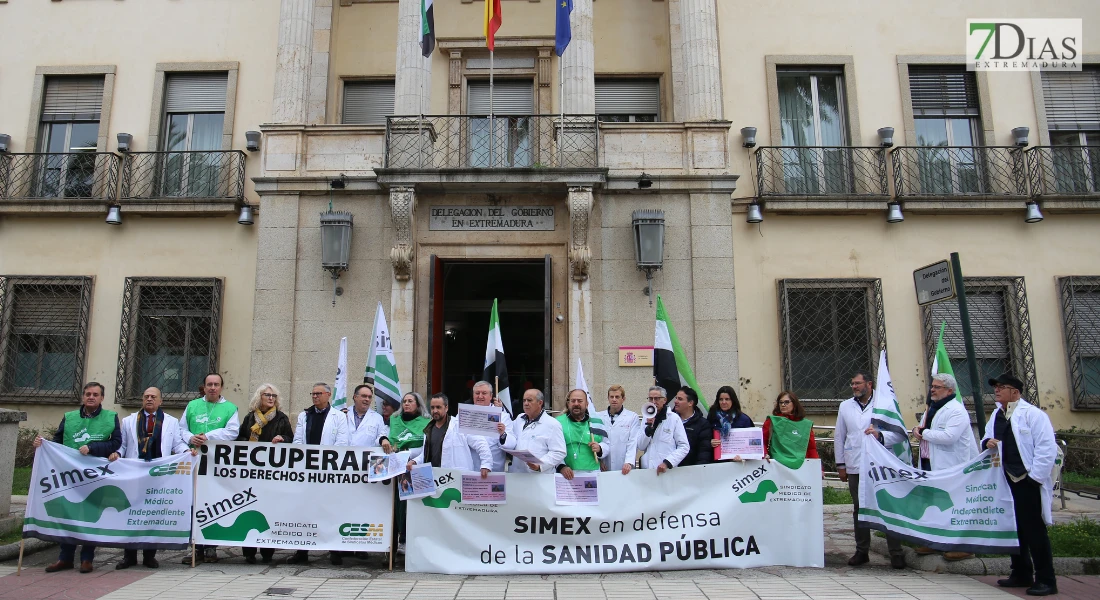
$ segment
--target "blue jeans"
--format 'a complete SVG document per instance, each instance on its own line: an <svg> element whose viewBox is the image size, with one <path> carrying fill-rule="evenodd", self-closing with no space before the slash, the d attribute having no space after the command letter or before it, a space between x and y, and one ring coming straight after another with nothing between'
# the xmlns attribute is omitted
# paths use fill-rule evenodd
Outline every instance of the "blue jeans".
<svg viewBox="0 0 1100 600"><path fill-rule="evenodd" d="M73 563L76 549L76 545L70 544L60 544L60 552L59 561ZM81 547L80 558L81 561L94 561L96 546L85 544Z"/></svg>

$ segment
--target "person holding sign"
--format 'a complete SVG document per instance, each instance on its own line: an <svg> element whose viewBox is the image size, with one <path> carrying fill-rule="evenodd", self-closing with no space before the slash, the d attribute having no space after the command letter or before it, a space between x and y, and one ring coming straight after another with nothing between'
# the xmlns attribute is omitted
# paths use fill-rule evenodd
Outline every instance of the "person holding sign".
<svg viewBox="0 0 1100 600"><path fill-rule="evenodd" d="M428 417L428 411L420 394L415 392L409 392L402 397L401 413L391 416L389 423L389 440L396 444L395 451L403 451L421 448L424 442L424 430L431 421ZM400 498L400 493L395 508L395 527L398 537L397 552L403 555L406 538L407 501ZM399 484L410 486L409 491L404 493L411 493L411 484L407 474L403 474Z"/></svg>
<svg viewBox="0 0 1100 600"><path fill-rule="evenodd" d="M575 473L598 473L600 469L599 459L609 451L609 443L604 439L608 436L601 421L588 415L588 394L582 389L575 389L569 392L567 399L567 413L556 417L562 428L566 447L564 462L555 469L567 480L572 480Z"/></svg>
<svg viewBox="0 0 1100 600"><path fill-rule="evenodd" d="M488 381L479 381L472 387L472 404L479 406L489 406L504 407L498 398L493 397L493 387ZM493 456L493 472L503 472L505 468L505 461L506 457L505 453L501 447L498 439L486 436L485 440ZM508 418L506 411L501 417Z"/></svg>
<svg viewBox="0 0 1100 600"><path fill-rule="evenodd" d="M772 413L763 423L763 435L766 459L774 459L792 469L798 469L806 458L819 458L812 428L813 422L805 418L805 411L796 395L789 391L783 391L778 396Z"/></svg>
<svg viewBox="0 0 1100 600"><path fill-rule="evenodd" d="M605 470L620 470L625 475L633 469L637 460L637 447L642 428L638 414L625 408L625 389L619 385L612 385L607 390L608 406L607 410L598 412L596 416L604 423L608 433L609 452L604 454L601 461Z"/></svg>
<svg viewBox="0 0 1100 600"><path fill-rule="evenodd" d="M996 407L985 429L981 446L1000 453L1002 466L1013 500L1020 553L1011 555L1011 569L1009 577L996 582L1003 587L1027 587L1026 594L1038 596L1057 594L1058 590L1047 526L1053 524L1051 509L1053 494L1052 472L1057 455L1057 447L1051 422L1045 413L1022 398L1023 382L1007 373L988 381L995 391Z"/></svg>
<svg viewBox="0 0 1100 600"><path fill-rule="evenodd" d="M723 386L718 389L714 403L711 407L707 417L713 429L714 435L710 446L715 449L715 460L718 461L721 453L722 438L728 437L731 429L753 428L754 424L751 418L742 411L741 405L734 390L731 386ZM738 455L729 460L741 463L742 458Z"/></svg>
<svg viewBox="0 0 1100 600"><path fill-rule="evenodd" d="M122 437L119 419L114 411L103 409L102 405L105 389L103 385L97 382L89 382L83 387L82 404L78 410L65 413L53 437L52 441L76 450L85 455L106 458L117 452L121 445ZM60 544L59 560L45 568L45 572L52 573L73 568L76 548L75 544ZM81 561L79 570L82 574L92 572L96 545L83 544L80 555ZM41 436L37 436L32 444L36 448L40 448L44 440Z"/></svg>
<svg viewBox="0 0 1100 600"><path fill-rule="evenodd" d="M180 432L179 420L161 411L162 398L160 390L154 386L143 391L143 409L123 419L121 425L122 443L118 451L107 457L112 462L120 458L130 458L148 461L185 452L188 447ZM137 565L137 548L126 548L124 552L123 559L115 565L116 570L125 569ZM143 563L147 568L159 568L159 562L155 559L157 548L142 548Z"/></svg>
<svg viewBox="0 0 1100 600"><path fill-rule="evenodd" d="M234 441L240 430L237 407L225 399L221 394L224 381L219 373L206 374L203 385L204 395L189 402L180 420L181 434L192 449L192 453L196 455L198 447L205 445L209 441ZM215 546L208 546L194 544L195 552L203 552L203 562L216 563L218 559ZM188 555L180 561L184 564L192 564L192 556Z"/></svg>
<svg viewBox="0 0 1100 600"><path fill-rule="evenodd" d="M647 418L643 433L638 442L638 449L644 451L641 461L641 467L647 469L656 469L658 475L679 465L689 452L689 445L682 419L675 415L670 419L667 408L667 391L661 386L652 386L648 393L649 402L655 407L655 416Z"/></svg>
<svg viewBox="0 0 1100 600"><path fill-rule="evenodd" d="M560 423L544 411L544 394L538 389L529 389L524 392L522 401L523 411L509 426L503 422L498 424L501 447L506 450L524 450L538 458L538 462L527 462L520 460L513 460L510 472L527 473L537 472L552 475L565 458L566 450L564 435Z"/></svg>
<svg viewBox="0 0 1100 600"><path fill-rule="evenodd" d="M429 408L432 420L431 425L426 428L422 447L413 450L407 465L407 471L411 471L418 464L429 464L433 467L455 469L465 471L476 471L479 466L482 479L487 478L492 466L492 457L484 437L464 435L458 431L457 421L449 416L449 398L444 393L436 393L431 398ZM475 451L479 458L479 464L475 464L472 458L471 450Z"/></svg>
<svg viewBox="0 0 1100 600"><path fill-rule="evenodd" d="M294 432L288 416L281 411L279 399L280 392L274 385L265 383L259 386L250 401L249 412L242 421L237 441L281 443L293 440ZM248 564L255 564L257 547L242 547L242 554ZM269 564L276 548L270 547L259 548L262 562Z"/></svg>

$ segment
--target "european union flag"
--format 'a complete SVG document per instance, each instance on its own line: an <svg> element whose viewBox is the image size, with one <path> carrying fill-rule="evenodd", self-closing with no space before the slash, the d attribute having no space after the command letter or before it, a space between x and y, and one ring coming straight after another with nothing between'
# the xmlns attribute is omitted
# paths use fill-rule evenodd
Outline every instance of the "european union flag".
<svg viewBox="0 0 1100 600"><path fill-rule="evenodd" d="M571 31L570 16L573 9L573 0L555 0L556 4L556 29L555 52L559 57L563 55L564 51L571 41Z"/></svg>

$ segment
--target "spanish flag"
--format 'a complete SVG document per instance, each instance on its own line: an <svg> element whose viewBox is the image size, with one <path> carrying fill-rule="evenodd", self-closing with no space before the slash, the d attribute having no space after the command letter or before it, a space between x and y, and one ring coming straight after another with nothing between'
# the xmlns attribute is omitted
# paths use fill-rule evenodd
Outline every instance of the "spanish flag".
<svg viewBox="0 0 1100 600"><path fill-rule="evenodd" d="M495 34L502 24L501 0L485 0L484 34L486 38L486 46L491 52L495 50Z"/></svg>

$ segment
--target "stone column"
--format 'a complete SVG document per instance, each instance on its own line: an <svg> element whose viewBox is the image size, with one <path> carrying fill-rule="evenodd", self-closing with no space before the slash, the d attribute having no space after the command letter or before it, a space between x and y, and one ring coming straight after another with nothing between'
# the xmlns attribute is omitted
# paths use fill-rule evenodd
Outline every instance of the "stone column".
<svg viewBox="0 0 1100 600"><path fill-rule="evenodd" d="M717 17L715 0L679 0L680 16L681 58L683 62L684 82L683 91L685 95L683 120L686 122L716 120L722 119L722 103L721 82L718 53Z"/></svg>
<svg viewBox="0 0 1100 600"><path fill-rule="evenodd" d="M567 387L571 387L576 375L576 364L578 357L590 369L594 369L592 336L593 306L591 282L588 276L591 254L588 238L591 212L594 205L594 196L591 186L570 188L567 200L570 218L571 238L569 257L571 269L569 304L569 344L568 367L569 379Z"/></svg>
<svg viewBox="0 0 1100 600"><path fill-rule="evenodd" d="M669 30L671 65L671 75L672 83L670 91L672 98L672 110L671 120L675 122L684 122L684 94L680 93L684 89L684 63L682 53L682 48L680 0L667 0L669 11Z"/></svg>
<svg viewBox="0 0 1100 600"><path fill-rule="evenodd" d="M11 504L11 496L10 491L12 487L19 429L19 423L27 420L27 412L5 409L0 409L0 488L7 491L0 495L0 519L8 518L10 512Z"/></svg>
<svg viewBox="0 0 1100 600"><path fill-rule="evenodd" d="M312 124L322 124L326 123L327 106L333 8L333 0L314 0L314 27L312 35L312 52L308 98L307 103L307 123Z"/></svg>
<svg viewBox="0 0 1100 600"><path fill-rule="evenodd" d="M398 39L396 55L395 86L395 102L394 115L415 115L430 112L431 59L423 57L420 44L421 36L421 0L400 0L398 22Z"/></svg>
<svg viewBox="0 0 1100 600"><path fill-rule="evenodd" d="M594 89L594 60L592 0L574 0L574 7L571 18L571 42L560 59L563 65L564 93L563 102L564 112L568 114L593 114L595 110Z"/></svg>
<svg viewBox="0 0 1100 600"><path fill-rule="evenodd" d="M413 187L392 187L390 191L390 206L392 222L394 227L394 245L390 252L393 269L393 280L391 284L391 303L388 311L390 331L397 371L406 383L405 388L410 390L413 379L413 366L415 299L415 280L411 274L415 263L414 218L417 198Z"/></svg>
<svg viewBox="0 0 1100 600"><path fill-rule="evenodd" d="M281 4L277 52L277 59L272 109L272 123L305 123L307 118L307 105L309 93L310 71L313 50L312 39L313 35L314 7L314 0L282 0Z"/></svg>

